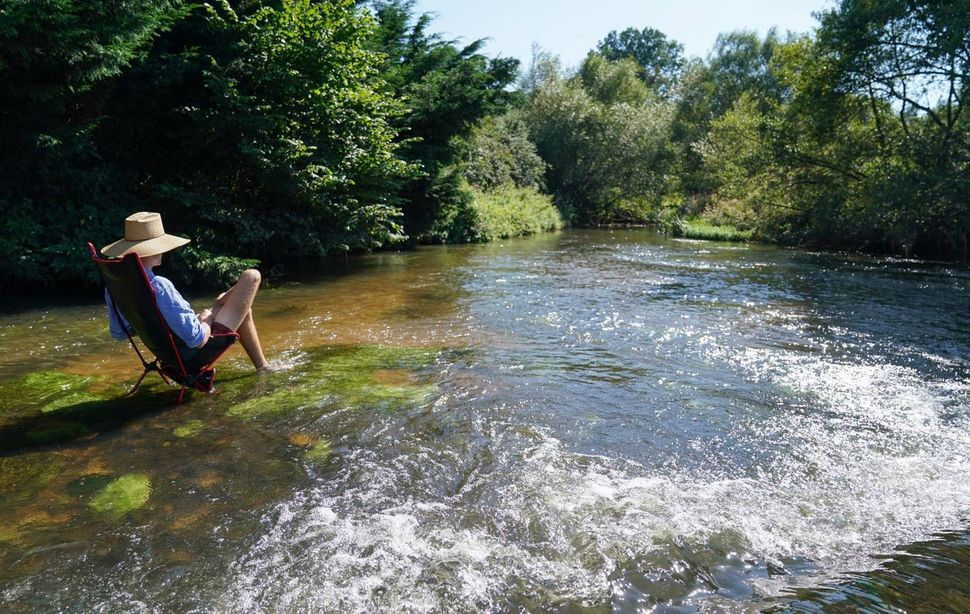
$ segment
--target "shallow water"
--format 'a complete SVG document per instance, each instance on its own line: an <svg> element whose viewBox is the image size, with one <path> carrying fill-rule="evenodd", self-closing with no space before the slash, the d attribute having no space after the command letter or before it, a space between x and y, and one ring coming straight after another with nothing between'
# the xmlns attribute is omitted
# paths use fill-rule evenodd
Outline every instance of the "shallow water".
<svg viewBox="0 0 970 614"><path fill-rule="evenodd" d="M241 350L233 348L218 371L219 392L174 407L175 393L156 381L130 399L118 398L138 373L132 352L107 338L101 305L33 310L0 316L0 604L5 610L326 611L757 611L831 611L962 608L968 604L970 549L970 273L964 268L907 261L834 256L765 247L673 240L644 231L572 231L527 240L362 257L260 292L255 315L269 356L286 370L262 379L250 373Z"/></svg>

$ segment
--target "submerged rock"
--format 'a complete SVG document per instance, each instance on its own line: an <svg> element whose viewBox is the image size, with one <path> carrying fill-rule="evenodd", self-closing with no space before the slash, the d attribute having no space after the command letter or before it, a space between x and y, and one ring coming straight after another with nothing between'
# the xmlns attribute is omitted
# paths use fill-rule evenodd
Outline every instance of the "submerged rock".
<svg viewBox="0 0 970 614"><path fill-rule="evenodd" d="M332 449L331 443L325 439L321 439L309 447L305 453L305 458L309 461L320 464L322 464L330 460Z"/></svg>
<svg viewBox="0 0 970 614"><path fill-rule="evenodd" d="M100 400L104 398L90 391L93 385L101 382L93 376L79 376L56 371L46 371L28 374L16 380L0 383L0 423L12 417L36 412L49 413L76 406L83 403Z"/></svg>
<svg viewBox="0 0 970 614"><path fill-rule="evenodd" d="M229 415L240 417L254 417L260 415L286 412L302 408L330 406L353 407L365 407L376 410L391 410L423 403L434 390L434 385L423 381L419 371L433 364L438 354L436 349L378 346L355 346L344 348L325 348L311 353L309 363L285 377L274 380L275 389L235 404L227 410Z"/></svg>
<svg viewBox="0 0 970 614"><path fill-rule="evenodd" d="M94 511L112 520L117 520L129 513L144 506L151 494L151 485L149 477L143 474L127 474L112 481L100 491L90 500L89 505Z"/></svg>
<svg viewBox="0 0 970 614"><path fill-rule="evenodd" d="M204 428L204 424L202 420L194 419L188 421L184 424L172 430L174 435L174 436L180 438L188 438L200 434Z"/></svg>
<svg viewBox="0 0 970 614"><path fill-rule="evenodd" d="M290 435L288 439L291 444L303 448L307 447L316 441L316 438L305 433L295 433Z"/></svg>
<svg viewBox="0 0 970 614"><path fill-rule="evenodd" d="M31 453L0 457L0 500L3 504L0 508L21 509L35 499L37 495L59 477L67 467L69 462L64 456L57 454L43 454ZM0 527L4 524L0 516Z"/></svg>

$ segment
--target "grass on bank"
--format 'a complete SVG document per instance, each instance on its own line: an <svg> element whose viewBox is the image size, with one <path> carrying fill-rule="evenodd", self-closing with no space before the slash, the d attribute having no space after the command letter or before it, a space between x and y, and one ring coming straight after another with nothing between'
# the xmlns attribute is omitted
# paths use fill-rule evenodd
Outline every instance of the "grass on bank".
<svg viewBox="0 0 970 614"><path fill-rule="evenodd" d="M731 225L715 225L699 219L687 219L678 221L673 227L674 236L691 239L717 241L738 242L751 241L753 234L753 230L741 230Z"/></svg>
<svg viewBox="0 0 970 614"><path fill-rule="evenodd" d="M473 191L474 198L473 207L477 214L481 241L487 241L532 235L561 229L564 225L561 215L552 202L552 198L532 188L526 188L509 185L500 187L488 192Z"/></svg>

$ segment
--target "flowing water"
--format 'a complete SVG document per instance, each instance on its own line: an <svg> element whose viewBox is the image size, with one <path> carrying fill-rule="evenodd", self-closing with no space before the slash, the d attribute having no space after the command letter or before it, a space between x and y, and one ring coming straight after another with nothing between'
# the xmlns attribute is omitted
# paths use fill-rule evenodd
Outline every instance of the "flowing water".
<svg viewBox="0 0 970 614"><path fill-rule="evenodd" d="M371 255L262 290L254 312L268 355L285 370L265 377L252 374L240 349L233 349L219 368L218 391L174 407L176 392L153 380L134 397L119 398L140 370L131 351L108 338L101 304L37 309L8 305L0 320L0 604L3 611L199 611L490 612L967 610L970 596L970 270L911 261L832 256L766 247L674 240L643 231L572 231L525 240Z"/></svg>

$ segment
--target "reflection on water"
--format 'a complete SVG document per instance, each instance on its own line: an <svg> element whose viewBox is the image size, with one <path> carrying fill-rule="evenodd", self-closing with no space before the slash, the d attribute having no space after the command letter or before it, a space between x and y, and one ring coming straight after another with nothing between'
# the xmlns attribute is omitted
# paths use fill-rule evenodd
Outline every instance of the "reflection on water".
<svg viewBox="0 0 970 614"><path fill-rule="evenodd" d="M233 350L219 370L219 392L172 407L173 393L157 381L131 399L117 398L139 371L129 351L107 339L101 305L0 315L0 537L0 604L25 609L99 609L125 602L168 610L557 611L827 610L909 608L924 603L961 610L969 591L966 533L970 504L970 271L909 261L838 257L771 248L664 239L645 231L573 231L529 240L358 257L337 270L306 271L258 296L255 316L269 356L288 369L266 378L251 373L241 350Z"/></svg>

